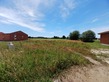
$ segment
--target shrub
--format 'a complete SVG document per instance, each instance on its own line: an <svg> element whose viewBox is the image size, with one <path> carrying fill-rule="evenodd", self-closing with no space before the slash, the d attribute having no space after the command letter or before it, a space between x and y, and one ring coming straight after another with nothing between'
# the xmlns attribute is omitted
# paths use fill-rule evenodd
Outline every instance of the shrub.
<svg viewBox="0 0 109 82"><path fill-rule="evenodd" d="M95 38L95 33L93 31L89 30L84 32L83 31L81 38L82 41L85 42L93 42Z"/></svg>
<svg viewBox="0 0 109 82"><path fill-rule="evenodd" d="M80 35L79 31L74 31L70 33L69 38L72 40L78 40L79 39L79 35Z"/></svg>
<svg viewBox="0 0 109 82"><path fill-rule="evenodd" d="M66 36L64 35L63 34L62 39L66 39Z"/></svg>
<svg viewBox="0 0 109 82"><path fill-rule="evenodd" d="M56 36L54 36L53 39L60 39L60 37Z"/></svg>

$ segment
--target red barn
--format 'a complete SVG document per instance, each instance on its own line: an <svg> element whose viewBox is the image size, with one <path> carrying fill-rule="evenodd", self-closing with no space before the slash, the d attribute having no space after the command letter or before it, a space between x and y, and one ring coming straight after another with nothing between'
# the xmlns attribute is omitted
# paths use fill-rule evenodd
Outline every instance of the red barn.
<svg viewBox="0 0 109 82"><path fill-rule="evenodd" d="M0 32L0 41L16 41L27 40L28 39L28 35L25 33L21 31L15 31L17 32L8 33L4 33Z"/></svg>
<svg viewBox="0 0 109 82"><path fill-rule="evenodd" d="M104 44L109 44L109 31L107 31L99 33L100 35L100 42Z"/></svg>

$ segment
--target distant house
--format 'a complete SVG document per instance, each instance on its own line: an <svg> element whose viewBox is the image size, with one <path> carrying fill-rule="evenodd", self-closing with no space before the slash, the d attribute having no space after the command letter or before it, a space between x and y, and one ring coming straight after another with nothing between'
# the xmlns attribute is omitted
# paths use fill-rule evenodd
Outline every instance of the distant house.
<svg viewBox="0 0 109 82"><path fill-rule="evenodd" d="M17 32L7 33L0 32L0 41L16 41L27 40L28 39L28 35L25 33L21 31L15 31Z"/></svg>
<svg viewBox="0 0 109 82"><path fill-rule="evenodd" d="M109 31L107 31L99 33L100 35L100 43L105 44L109 44Z"/></svg>

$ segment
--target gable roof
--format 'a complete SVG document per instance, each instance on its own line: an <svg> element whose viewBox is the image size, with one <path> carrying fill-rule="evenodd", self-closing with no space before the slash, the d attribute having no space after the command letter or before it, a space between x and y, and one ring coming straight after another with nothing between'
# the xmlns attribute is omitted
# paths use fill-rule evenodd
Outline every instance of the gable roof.
<svg viewBox="0 0 109 82"><path fill-rule="evenodd" d="M29 35L21 31L14 31L16 32L6 33L0 32L0 34L10 34L19 33L19 32L24 34Z"/></svg>
<svg viewBox="0 0 109 82"><path fill-rule="evenodd" d="M0 34L5 34L2 32L0 32Z"/></svg>
<svg viewBox="0 0 109 82"><path fill-rule="evenodd" d="M16 32L6 33L4 34L12 34L19 33L19 32L27 35L27 34L21 31L14 31Z"/></svg>
<svg viewBox="0 0 109 82"><path fill-rule="evenodd" d="M25 34L27 34L21 31L14 31L16 32L11 32L14 33L20 32Z"/></svg>
<svg viewBox="0 0 109 82"><path fill-rule="evenodd" d="M105 31L105 32L98 33L98 34L102 34L109 33L109 31Z"/></svg>

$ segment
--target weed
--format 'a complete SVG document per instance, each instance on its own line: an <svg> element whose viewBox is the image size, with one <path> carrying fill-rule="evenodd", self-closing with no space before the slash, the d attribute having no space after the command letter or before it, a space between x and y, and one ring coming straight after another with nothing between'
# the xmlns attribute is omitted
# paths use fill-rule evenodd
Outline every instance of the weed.
<svg viewBox="0 0 109 82"><path fill-rule="evenodd" d="M56 76L65 69L69 68L70 66L77 65L85 65L89 64L89 61L85 59L85 58L80 55L74 52L82 53L80 54L87 55L92 55L90 52L90 47L84 43L80 42L65 40L51 40L47 39L49 40L31 40L19 42L13 42L15 46L15 49L13 50L9 50L7 47L7 42L1 42L0 45L1 45L0 48L0 82L52 82L52 78Z"/></svg>

